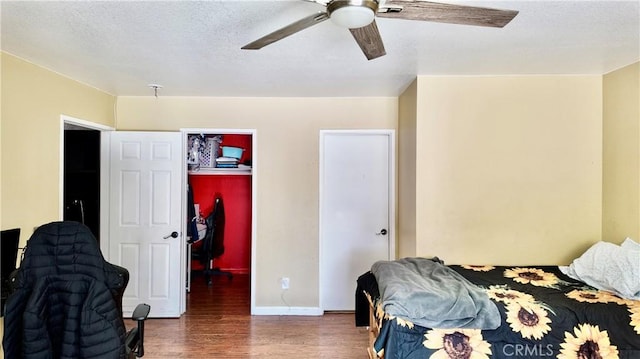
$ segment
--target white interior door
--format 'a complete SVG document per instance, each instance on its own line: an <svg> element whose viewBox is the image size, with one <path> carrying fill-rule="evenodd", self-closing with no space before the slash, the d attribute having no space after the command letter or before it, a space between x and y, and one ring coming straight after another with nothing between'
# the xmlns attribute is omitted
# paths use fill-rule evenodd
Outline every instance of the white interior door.
<svg viewBox="0 0 640 359"><path fill-rule="evenodd" d="M392 203L393 187L393 131L321 131L320 185L320 232L321 252L320 265L321 305L323 310L355 310L354 296L357 278L371 268L372 264L378 260L388 260L394 256Z"/></svg>
<svg viewBox="0 0 640 359"><path fill-rule="evenodd" d="M144 302L151 306L150 317L180 317L180 298L182 283L181 255L184 247L181 231L181 197L183 190L181 171L182 161L181 133L161 132L121 132L115 131L111 133L110 154L109 247L109 261L126 268L130 271L130 280L123 297L123 311L125 316L130 314L137 304Z"/></svg>

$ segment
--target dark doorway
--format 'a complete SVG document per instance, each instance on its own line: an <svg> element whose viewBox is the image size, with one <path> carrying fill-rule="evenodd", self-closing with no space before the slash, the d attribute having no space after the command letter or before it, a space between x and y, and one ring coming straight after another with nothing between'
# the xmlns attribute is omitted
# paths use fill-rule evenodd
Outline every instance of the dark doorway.
<svg viewBox="0 0 640 359"><path fill-rule="evenodd" d="M99 242L100 223L100 131L74 126L65 125L64 136L64 220L78 221L88 226Z"/></svg>

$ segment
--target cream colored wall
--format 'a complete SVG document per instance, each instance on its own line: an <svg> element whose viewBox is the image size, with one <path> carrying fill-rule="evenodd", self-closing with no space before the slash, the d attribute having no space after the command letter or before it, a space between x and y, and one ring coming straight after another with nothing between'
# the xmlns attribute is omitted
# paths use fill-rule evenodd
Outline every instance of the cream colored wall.
<svg viewBox="0 0 640 359"><path fill-rule="evenodd" d="M399 258L416 256L416 167L417 101L417 80L415 79L399 97L398 132L398 168L397 172L398 180L397 223L398 221L397 252Z"/></svg>
<svg viewBox="0 0 640 359"><path fill-rule="evenodd" d="M640 61L603 76L604 100L603 123L603 155L604 159L603 174L603 226L602 235L603 239L614 242L621 242L628 236L640 240Z"/></svg>
<svg viewBox="0 0 640 359"><path fill-rule="evenodd" d="M225 98L163 97L156 98L150 97L119 97L117 105L117 130L155 130L176 131L182 128L227 128L238 129L251 128L257 130L257 225L256 306L319 307L318 278L319 263L318 258L318 222L319 130L324 129L395 129L398 111L397 98ZM278 279L283 276L290 277L291 285L285 296L286 304L281 298L282 293Z"/></svg>
<svg viewBox="0 0 640 359"><path fill-rule="evenodd" d="M2 90L1 159L2 229L18 227L22 229L21 246L23 246L35 227L62 218L59 212L60 144L60 118L62 114L113 127L115 97L2 52Z"/></svg>
<svg viewBox="0 0 640 359"><path fill-rule="evenodd" d="M561 264L569 261L601 236L602 152L602 97L601 76L426 77L421 75L418 79L417 160L417 254L427 256L437 255L448 263L535 264Z"/></svg>
<svg viewBox="0 0 640 359"><path fill-rule="evenodd" d="M22 229L20 246L22 247L36 226L62 218L59 212L60 124L60 115L64 114L113 127L113 106L116 100L113 96L24 61L6 53L1 53L1 82L0 169L0 215L0 223L3 229L18 227Z"/></svg>

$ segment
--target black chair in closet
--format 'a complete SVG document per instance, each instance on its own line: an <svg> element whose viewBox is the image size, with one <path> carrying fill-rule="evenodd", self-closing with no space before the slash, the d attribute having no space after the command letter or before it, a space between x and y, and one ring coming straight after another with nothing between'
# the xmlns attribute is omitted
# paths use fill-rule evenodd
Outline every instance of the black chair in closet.
<svg viewBox="0 0 640 359"><path fill-rule="evenodd" d="M224 240L225 218L225 214L223 201L221 195L215 195L214 207L210 214L204 219L207 227L205 235L201 246L199 250L192 253L192 258L199 260L204 267L203 273L205 278L205 282L210 286L212 283L211 276L220 275L225 275L232 280L232 273L227 271L223 271L212 265L213 261L224 253Z"/></svg>

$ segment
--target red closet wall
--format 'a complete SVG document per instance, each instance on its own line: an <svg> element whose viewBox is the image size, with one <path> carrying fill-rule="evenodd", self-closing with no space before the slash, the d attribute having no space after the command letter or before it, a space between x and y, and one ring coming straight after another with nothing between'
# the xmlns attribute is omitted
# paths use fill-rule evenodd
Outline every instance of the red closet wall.
<svg viewBox="0 0 640 359"><path fill-rule="evenodd" d="M200 205L201 216L205 217L210 214L213 209L214 200L217 192L222 196L225 212L224 251L223 255L214 260L214 266L226 271L245 274L250 272L251 252L251 176L247 175L190 175L189 180L191 184L194 197L194 202ZM197 261L192 261L192 269L201 271L202 265Z"/></svg>
<svg viewBox="0 0 640 359"><path fill-rule="evenodd" d="M251 201L251 175L217 175L189 175L189 179L193 193L195 203L199 204L201 215L205 217L210 214L213 209L214 201L216 194L220 194L223 200L225 212L225 229L224 244L225 250L222 256L214 260L214 267L218 267L222 270L242 274L250 274L251 252ZM227 146L240 147L245 149L239 162L243 164L247 161L251 162L251 135L238 135L224 134L221 146ZM197 270L204 269L198 261L192 261L192 269Z"/></svg>

